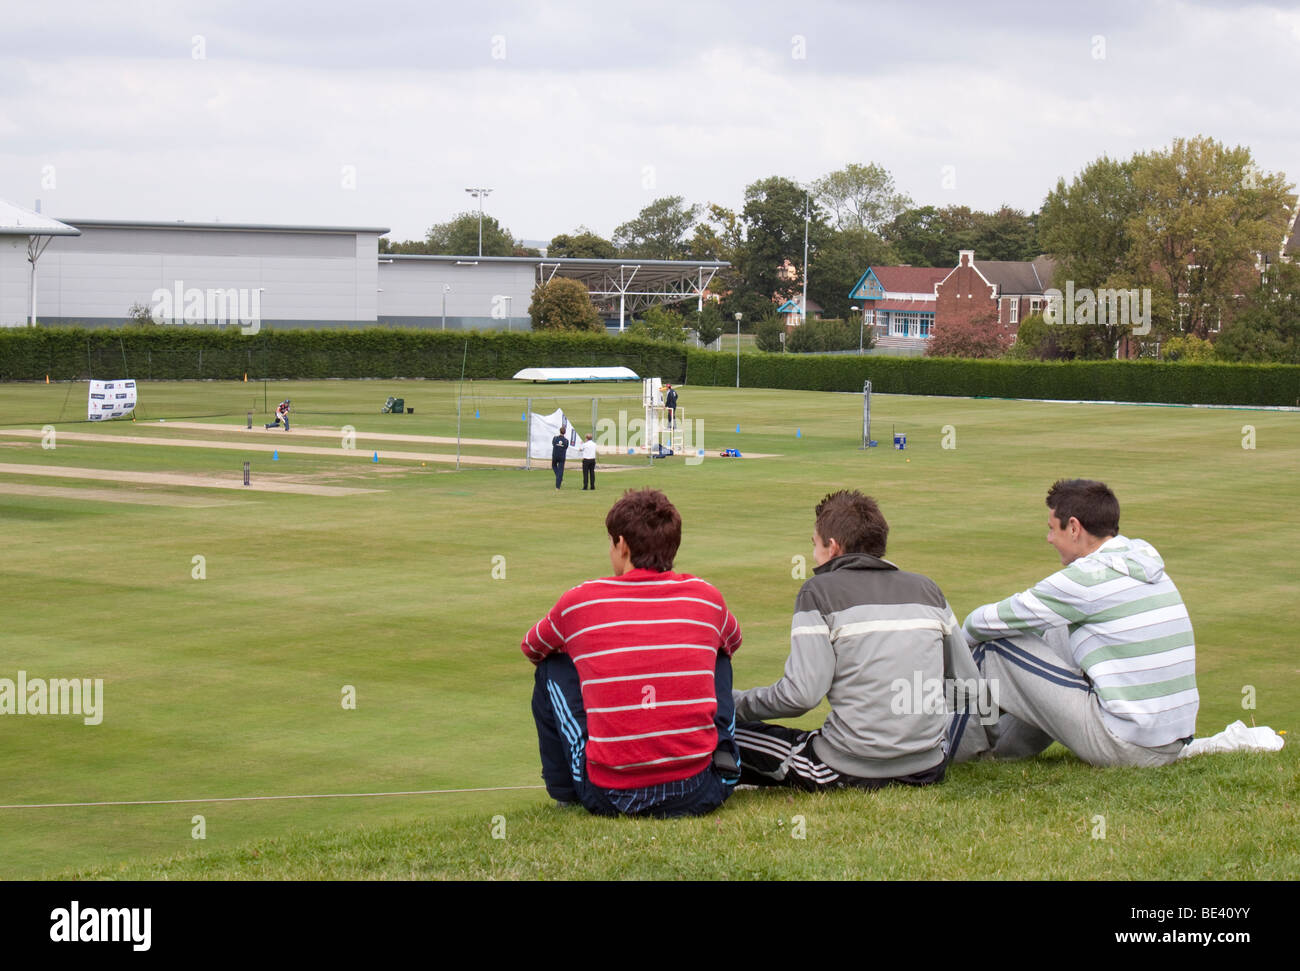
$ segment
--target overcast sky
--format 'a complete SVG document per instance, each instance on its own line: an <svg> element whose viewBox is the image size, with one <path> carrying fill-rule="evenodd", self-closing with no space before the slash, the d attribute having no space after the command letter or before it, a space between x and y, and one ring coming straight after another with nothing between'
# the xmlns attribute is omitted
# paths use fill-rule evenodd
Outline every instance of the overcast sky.
<svg viewBox="0 0 1300 971"><path fill-rule="evenodd" d="M583 224L606 236L658 196L740 208L745 184L774 174L806 182L852 162L881 164L918 204L1037 209L1048 190L1104 153L1119 158L1198 134L1249 147L1262 170L1300 174L1300 12L1296 5L1164 0L1117 2L706 2L384 2L99 2L7 3L0 38L0 197L59 217L149 219L391 227L393 239L422 237L429 226L475 206L465 187L492 187L486 208L518 237L542 241Z"/></svg>

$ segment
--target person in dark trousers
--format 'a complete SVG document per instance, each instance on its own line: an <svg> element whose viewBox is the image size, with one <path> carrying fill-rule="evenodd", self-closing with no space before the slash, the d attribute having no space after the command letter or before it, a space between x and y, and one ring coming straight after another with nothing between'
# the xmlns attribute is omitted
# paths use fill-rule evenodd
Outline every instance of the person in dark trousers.
<svg viewBox="0 0 1300 971"><path fill-rule="evenodd" d="M664 401L666 410L667 424L670 429L673 427L675 413L677 405L678 395L677 391L669 384L664 384L665 396Z"/></svg>
<svg viewBox="0 0 1300 971"><path fill-rule="evenodd" d="M582 451L583 490L595 490L596 454L596 446L591 434L587 434L581 447Z"/></svg>
<svg viewBox="0 0 1300 971"><path fill-rule="evenodd" d="M552 440L552 469L555 473L556 489L560 489L563 477L566 457L569 446L569 440L566 436L566 426L562 426L560 432Z"/></svg>
<svg viewBox="0 0 1300 971"><path fill-rule="evenodd" d="M271 423L266 424L264 427L267 429L280 426L282 421L285 432L289 430L289 420L288 416L291 409L290 399L286 399L277 406L275 420Z"/></svg>

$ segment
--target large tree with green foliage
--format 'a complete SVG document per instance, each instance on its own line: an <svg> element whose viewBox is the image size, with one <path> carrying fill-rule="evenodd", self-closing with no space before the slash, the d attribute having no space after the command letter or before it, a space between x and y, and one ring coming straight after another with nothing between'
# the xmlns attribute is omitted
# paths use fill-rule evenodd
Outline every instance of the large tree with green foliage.
<svg viewBox="0 0 1300 971"><path fill-rule="evenodd" d="M684 257L687 251L687 237L698 218L701 206L686 205L683 196L671 196L657 199L641 210L635 218L618 226L614 232L613 241L622 256L644 259L672 260Z"/></svg>
<svg viewBox="0 0 1300 971"><path fill-rule="evenodd" d="M1163 288L1172 302L1182 303L1181 332L1203 337L1233 315L1234 295L1252 283L1252 270L1258 253L1277 250L1295 199L1283 174L1259 172L1247 147L1228 148L1210 137L1198 136L1191 139L1175 139L1169 149L1137 156L1134 177L1138 213L1129 220L1132 265L1140 271L1149 269L1154 284Z"/></svg>
<svg viewBox="0 0 1300 971"><path fill-rule="evenodd" d="M1061 290L1066 280L1074 281L1076 287L1105 288L1119 285L1121 278L1127 280L1130 272L1131 222L1138 212L1138 198L1133 179L1137 160L1116 161L1104 156L1089 164L1068 186L1063 178L1045 199L1038 222L1039 236L1044 251L1055 259Z"/></svg>
<svg viewBox="0 0 1300 971"><path fill-rule="evenodd" d="M821 305L827 318L847 319L853 310L848 295L867 267L875 265L890 265L896 261L893 251L878 235L869 229L857 227L829 231L822 244L810 259L809 297Z"/></svg>
<svg viewBox="0 0 1300 971"><path fill-rule="evenodd" d="M429 229L427 237L428 252L432 254L473 256L479 253L479 212L467 211L457 215L447 222L436 224ZM515 254L517 243L509 230L501 226L494 217L484 214L482 218L482 256L510 256Z"/></svg>
<svg viewBox="0 0 1300 971"><path fill-rule="evenodd" d="M746 186L742 216L745 227L745 242L740 261L743 286L753 301L790 297L802 288L806 193L800 185L784 177L773 176ZM823 213L816 199L808 198L808 234L810 259L824 240L827 229ZM798 271L793 279L783 279L779 271L787 259Z"/></svg>
<svg viewBox="0 0 1300 971"><path fill-rule="evenodd" d="M1270 266L1259 286L1251 295L1249 304L1220 335L1215 344L1216 355L1222 360L1244 362L1270 362L1300 364L1300 264L1283 263Z"/></svg>
<svg viewBox="0 0 1300 971"><path fill-rule="evenodd" d="M684 344L688 338L683 317L676 311L657 305L649 308L627 328L626 333L630 335L667 343Z"/></svg>
<svg viewBox="0 0 1300 971"><path fill-rule="evenodd" d="M617 259L617 250L612 242L601 237L584 226L580 226L571 234L561 234L554 237L547 247L547 258L610 259Z"/></svg>
<svg viewBox="0 0 1300 971"><path fill-rule="evenodd" d="M528 308L533 330L571 330L604 332L604 324L592 303L586 287L577 280L554 276L550 281L535 288Z"/></svg>
<svg viewBox="0 0 1300 971"><path fill-rule="evenodd" d="M844 168L828 174L813 183L813 190L818 201L830 215L836 228L842 230L853 229L877 232L912 205L910 198L897 191L892 177L887 170L874 163L866 165L851 163Z"/></svg>

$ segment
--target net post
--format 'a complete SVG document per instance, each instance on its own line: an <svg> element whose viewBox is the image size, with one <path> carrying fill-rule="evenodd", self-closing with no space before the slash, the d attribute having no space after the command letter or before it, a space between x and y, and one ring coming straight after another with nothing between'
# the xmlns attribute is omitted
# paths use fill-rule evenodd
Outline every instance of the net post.
<svg viewBox="0 0 1300 971"><path fill-rule="evenodd" d="M863 390L863 436L862 443L859 450L868 450L871 439L870 434L870 422L871 400L872 384L870 380L865 380Z"/></svg>

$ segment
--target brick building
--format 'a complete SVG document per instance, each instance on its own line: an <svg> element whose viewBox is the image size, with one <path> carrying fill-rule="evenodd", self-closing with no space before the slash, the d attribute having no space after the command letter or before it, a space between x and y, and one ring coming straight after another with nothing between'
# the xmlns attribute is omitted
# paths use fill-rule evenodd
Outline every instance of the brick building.
<svg viewBox="0 0 1300 971"><path fill-rule="evenodd" d="M1044 292L1052 286L1054 261L1041 256L1031 262L1001 261L977 261L973 250L961 250L957 264L936 286L936 326L942 328L949 320L984 324L991 328L999 328L1013 339L1022 319L1042 310L1045 304Z"/></svg>

